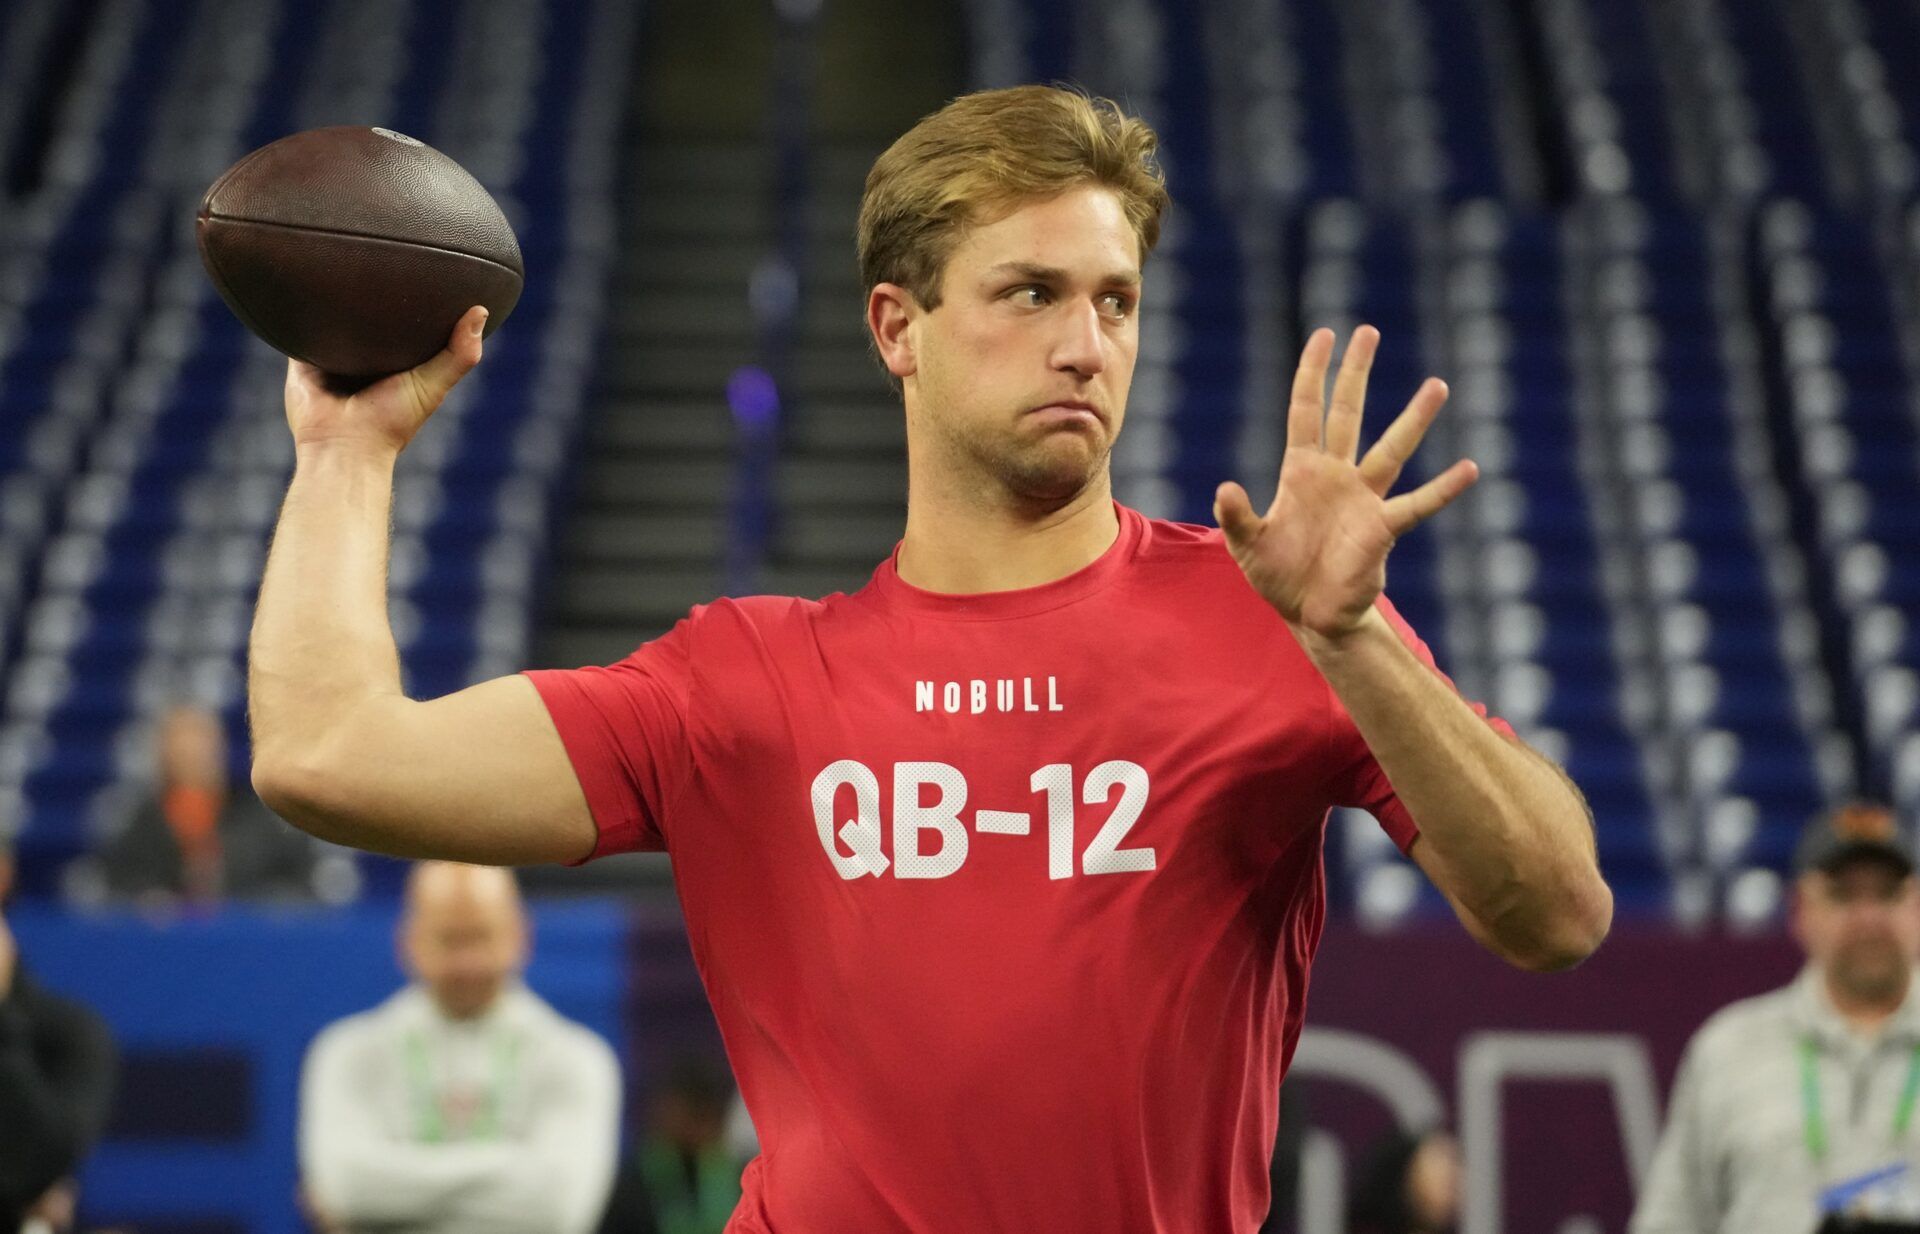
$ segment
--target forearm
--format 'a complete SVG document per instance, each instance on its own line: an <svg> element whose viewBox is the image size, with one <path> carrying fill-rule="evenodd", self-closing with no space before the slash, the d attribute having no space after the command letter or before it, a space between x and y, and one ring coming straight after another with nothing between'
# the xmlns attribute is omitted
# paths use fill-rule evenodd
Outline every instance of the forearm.
<svg viewBox="0 0 1920 1234"><path fill-rule="evenodd" d="M497 1188L500 1175L515 1169L517 1156L511 1146L497 1143L424 1145L379 1141L334 1144L309 1159L306 1182L315 1205L331 1219L346 1225L446 1222L471 1194L489 1194Z"/></svg>
<svg viewBox="0 0 1920 1234"><path fill-rule="evenodd" d="M478 1232L540 1230L560 1234L587 1234L605 1202L611 1171L602 1171L597 1160L572 1157L542 1148L515 1153L510 1161L476 1186L462 1190L450 1203L445 1216L460 1229Z"/></svg>
<svg viewBox="0 0 1920 1234"><path fill-rule="evenodd" d="M1605 933L1611 917L1611 897L1599 875L1591 821L1577 790L1550 763L1497 733L1405 646L1376 607L1359 629L1336 644L1296 630L1307 652L1348 711L1367 745L1421 831L1418 843L1429 850L1423 862L1489 945L1516 963L1543 968L1565 967L1590 953Z"/></svg>
<svg viewBox="0 0 1920 1234"><path fill-rule="evenodd" d="M489 1143L424 1145L385 1142L339 1146L325 1164L316 1163L311 1189L324 1211L346 1223L425 1222L441 1228L480 1231L548 1231L552 1234L585 1234L603 1204L613 1162L602 1164L594 1152L564 1153L557 1144Z"/></svg>
<svg viewBox="0 0 1920 1234"><path fill-rule="evenodd" d="M259 595L249 649L249 707L257 780L290 777L305 769L354 708L372 698L402 696L399 658L387 616L386 595L390 516L396 453L363 443L302 445L269 553Z"/></svg>
<svg viewBox="0 0 1920 1234"><path fill-rule="evenodd" d="M537 1230L560 1234L589 1234L604 1209L618 1162L621 1077L611 1055L596 1051L580 1059L577 1070L550 1074L543 1090L542 1108L515 1151L512 1163L489 1178L485 1185L463 1192L450 1212L461 1229L475 1232Z"/></svg>

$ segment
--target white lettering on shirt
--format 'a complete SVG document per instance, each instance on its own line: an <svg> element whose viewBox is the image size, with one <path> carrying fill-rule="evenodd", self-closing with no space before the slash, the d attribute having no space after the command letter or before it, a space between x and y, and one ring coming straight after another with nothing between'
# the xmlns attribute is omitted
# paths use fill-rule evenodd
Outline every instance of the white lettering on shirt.
<svg viewBox="0 0 1920 1234"><path fill-rule="evenodd" d="M1060 712L1064 710L1056 675L1045 677L1045 706L1036 696L1038 679L1033 677L953 680L948 681L916 680L914 684L914 709L917 713L941 710L948 714L983 714L987 712Z"/></svg>
<svg viewBox="0 0 1920 1234"><path fill-rule="evenodd" d="M887 869L888 861L881 851L881 830L878 781L872 771L856 760L843 759L830 764L815 777L810 793L820 842L842 879L853 879L870 874L877 877ZM839 790L849 785L854 789L856 812L854 819L835 829L835 805ZM843 854L836 845L836 835L852 852Z"/></svg>
<svg viewBox="0 0 1920 1234"><path fill-rule="evenodd" d="M968 856L971 838L964 814L970 792L963 772L947 763L913 761L892 764L892 869L896 879L944 879L959 870ZM843 759L830 764L813 780L811 794L818 837L836 872L846 881L885 873L890 863L883 851L878 775L857 760ZM1081 875L1144 873L1157 869L1155 848L1121 846L1144 813L1150 793L1150 776L1143 766L1124 759L1099 763L1081 783L1080 803L1102 805L1120 788L1120 799L1080 856ZM1050 880L1074 876L1073 848L1076 837L1076 798L1072 765L1055 762L1032 773L1030 790L1047 797L1046 868ZM975 811L973 831L986 836L1028 837L1034 832L1030 813L982 808ZM835 812L839 790L854 789L855 818L839 824ZM938 833L938 847L927 851L928 832ZM926 789L938 790L931 805L923 801Z"/></svg>
<svg viewBox="0 0 1920 1234"><path fill-rule="evenodd" d="M955 767L939 762L901 762L894 765L894 871L898 878L944 878L958 869L968 853L968 833L958 816L968 797L966 779ZM919 847L924 832L939 831L942 840L939 850L924 854ZM940 798L931 806L921 805L922 787L937 787Z"/></svg>

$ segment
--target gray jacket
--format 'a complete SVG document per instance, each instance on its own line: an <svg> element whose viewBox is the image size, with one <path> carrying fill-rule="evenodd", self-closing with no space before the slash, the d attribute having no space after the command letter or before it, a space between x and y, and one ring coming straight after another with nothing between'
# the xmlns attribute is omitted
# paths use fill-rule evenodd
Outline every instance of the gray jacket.
<svg viewBox="0 0 1920 1234"><path fill-rule="evenodd" d="M1873 1040L1858 1035L1832 1007L1819 972L1810 966L1784 989L1732 1004L1711 1017L1693 1038L1683 1058L1671 1100L1668 1120L1629 1234L1809 1234L1821 1222L1821 1194L1882 1170L1897 1176L1864 1190L1861 1200L1875 1216L1920 1214L1920 1126L1894 1134L1902 1104L1920 1125L1909 1085L1920 1084L1920 995L1913 992Z"/></svg>

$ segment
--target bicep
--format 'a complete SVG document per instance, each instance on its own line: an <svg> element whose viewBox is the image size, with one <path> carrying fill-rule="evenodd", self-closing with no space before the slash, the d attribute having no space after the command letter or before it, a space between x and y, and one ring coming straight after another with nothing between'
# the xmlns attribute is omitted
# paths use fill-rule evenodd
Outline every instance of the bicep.
<svg viewBox="0 0 1920 1234"><path fill-rule="evenodd" d="M518 674L484 682L430 701L395 696L366 700L288 784L256 767L256 789L277 811L323 839L402 857L451 859L501 865L570 861L584 857L594 846L596 831L586 797L547 707L530 681Z"/></svg>

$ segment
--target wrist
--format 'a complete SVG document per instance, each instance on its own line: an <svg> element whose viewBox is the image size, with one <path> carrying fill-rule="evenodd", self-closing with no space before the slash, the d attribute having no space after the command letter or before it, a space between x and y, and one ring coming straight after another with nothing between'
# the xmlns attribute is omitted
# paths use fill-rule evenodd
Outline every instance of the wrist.
<svg viewBox="0 0 1920 1234"><path fill-rule="evenodd" d="M1389 644L1397 645L1399 641L1377 605L1370 605L1358 621L1348 629L1336 634L1323 633L1292 621L1287 623L1296 640L1316 666L1323 668Z"/></svg>
<svg viewBox="0 0 1920 1234"><path fill-rule="evenodd" d="M334 465L341 464L381 467L391 470L396 464L401 449L388 442L367 438L333 437L306 441L297 441L295 445L296 465Z"/></svg>

